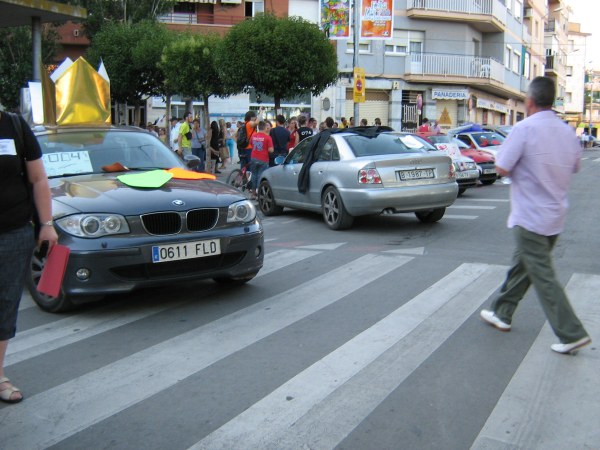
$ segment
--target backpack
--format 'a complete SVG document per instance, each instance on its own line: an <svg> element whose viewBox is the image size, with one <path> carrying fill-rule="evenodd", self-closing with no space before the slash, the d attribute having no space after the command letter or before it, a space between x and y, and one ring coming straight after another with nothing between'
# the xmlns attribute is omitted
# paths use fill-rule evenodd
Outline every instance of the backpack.
<svg viewBox="0 0 600 450"><path fill-rule="evenodd" d="M247 134L246 124L244 124L244 126L238 129L237 134L237 147L238 151L246 149L250 143L250 139L252 135L254 132L253 131L249 137Z"/></svg>

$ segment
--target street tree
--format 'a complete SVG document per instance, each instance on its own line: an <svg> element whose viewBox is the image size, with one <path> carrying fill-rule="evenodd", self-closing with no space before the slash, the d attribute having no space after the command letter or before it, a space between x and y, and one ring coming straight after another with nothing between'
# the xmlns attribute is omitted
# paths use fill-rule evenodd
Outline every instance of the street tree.
<svg viewBox="0 0 600 450"><path fill-rule="evenodd" d="M138 106L146 99L151 96L164 94L163 84L164 76L158 65L163 50L174 38L174 32L169 31L165 26L159 23L147 21L143 21L134 24L120 23L108 23L95 35L87 54L90 63L97 64L102 58L110 79L111 95L113 101L120 103L126 103Z"/></svg>
<svg viewBox="0 0 600 450"><path fill-rule="evenodd" d="M0 40L2 44L0 48L0 104L9 109L14 109L18 107L20 102L20 89L27 86L27 82L32 80L33 69L32 42L31 27L11 27L0 29ZM58 48L57 40L58 36L54 27L50 25L44 25L42 39L42 63L46 65L51 63Z"/></svg>
<svg viewBox="0 0 600 450"><path fill-rule="evenodd" d="M280 108L282 98L289 98L302 94L311 93L317 96L328 86L334 83L338 77L336 52L333 46L318 26L298 17L279 18L269 14L263 14L235 25L224 38L220 55L220 74L231 90L239 92L248 92L253 88L258 92L274 97L276 111Z"/></svg>
<svg viewBox="0 0 600 450"><path fill-rule="evenodd" d="M171 92L177 92L184 97L193 98L199 98L203 99L204 127L209 130L209 96L225 97L236 92L228 89L220 76L218 69L222 62L219 51L222 38L216 34L199 35L183 34L163 50L160 66L164 74L165 84L165 89Z"/></svg>

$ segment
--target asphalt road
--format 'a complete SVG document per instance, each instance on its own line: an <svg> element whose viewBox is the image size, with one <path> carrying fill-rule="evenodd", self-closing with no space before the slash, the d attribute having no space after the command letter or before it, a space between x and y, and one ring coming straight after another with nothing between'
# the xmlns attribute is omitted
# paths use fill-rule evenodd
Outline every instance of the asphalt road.
<svg viewBox="0 0 600 450"><path fill-rule="evenodd" d="M10 450L46 448L73 449L580 449L600 448L600 401L600 355L596 344L600 341L600 267L598 262L600 210L599 198L600 150L585 151L581 172L574 180L568 224L554 252L556 269L576 309L595 342L573 357L551 353L549 346L555 341L532 291L521 305L510 333L500 333L478 320L478 313L502 283L513 250L512 235L505 225L509 209L509 186L503 183L468 190L437 224L423 225L411 214L358 219L351 230L338 232L327 229L319 215L285 210L283 215L263 219L266 243L265 267L248 286L229 288L205 281L108 298L69 314L55 315L41 312L26 295L21 306L18 334L8 347L6 373L25 393L26 400L16 405L0 405L0 448Z"/></svg>

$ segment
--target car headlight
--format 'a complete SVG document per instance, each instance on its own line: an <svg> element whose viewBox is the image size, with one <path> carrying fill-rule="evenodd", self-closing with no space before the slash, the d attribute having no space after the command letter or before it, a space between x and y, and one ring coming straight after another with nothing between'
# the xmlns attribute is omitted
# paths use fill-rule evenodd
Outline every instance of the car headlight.
<svg viewBox="0 0 600 450"><path fill-rule="evenodd" d="M253 221L256 217L256 209L253 203L247 200L244 200L231 204L228 209L227 221L228 223L237 222L241 222L245 223Z"/></svg>
<svg viewBox="0 0 600 450"><path fill-rule="evenodd" d="M465 170L473 170L477 168L477 166L475 162L469 161L471 162L465 162Z"/></svg>
<svg viewBox="0 0 600 450"><path fill-rule="evenodd" d="M122 216L117 214L75 214L58 219L54 222L65 232L75 236L87 238L95 238L109 235L126 234L130 232L126 219Z"/></svg>

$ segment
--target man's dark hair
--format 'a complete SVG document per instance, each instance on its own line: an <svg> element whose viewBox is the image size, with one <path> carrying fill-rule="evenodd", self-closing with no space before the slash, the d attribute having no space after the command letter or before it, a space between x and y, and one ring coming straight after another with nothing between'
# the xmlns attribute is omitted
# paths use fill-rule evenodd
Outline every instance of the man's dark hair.
<svg viewBox="0 0 600 450"><path fill-rule="evenodd" d="M257 126L259 131L264 131L266 129L267 125L268 124L264 121L259 121L258 126Z"/></svg>
<svg viewBox="0 0 600 450"><path fill-rule="evenodd" d="M548 77L538 76L531 81L527 94L532 100L536 106L544 108L552 107L556 93L556 87L554 81Z"/></svg>
<svg viewBox="0 0 600 450"><path fill-rule="evenodd" d="M245 115L245 122L247 122L253 119L258 116L257 115L256 112L252 111L248 111Z"/></svg>
<svg viewBox="0 0 600 450"><path fill-rule="evenodd" d="M285 124L286 119L285 118L283 115L277 115L276 117L276 121L277 123L282 125Z"/></svg>
<svg viewBox="0 0 600 450"><path fill-rule="evenodd" d="M301 127L305 125L307 120L306 117L307 116L301 115L298 118L298 123Z"/></svg>
<svg viewBox="0 0 600 450"><path fill-rule="evenodd" d="M424 124L429 122L429 119L428 118L424 118L422 123Z"/></svg>
<svg viewBox="0 0 600 450"><path fill-rule="evenodd" d="M328 128L332 128L334 124L334 121L332 117L328 117L325 119L325 123L327 127Z"/></svg>

